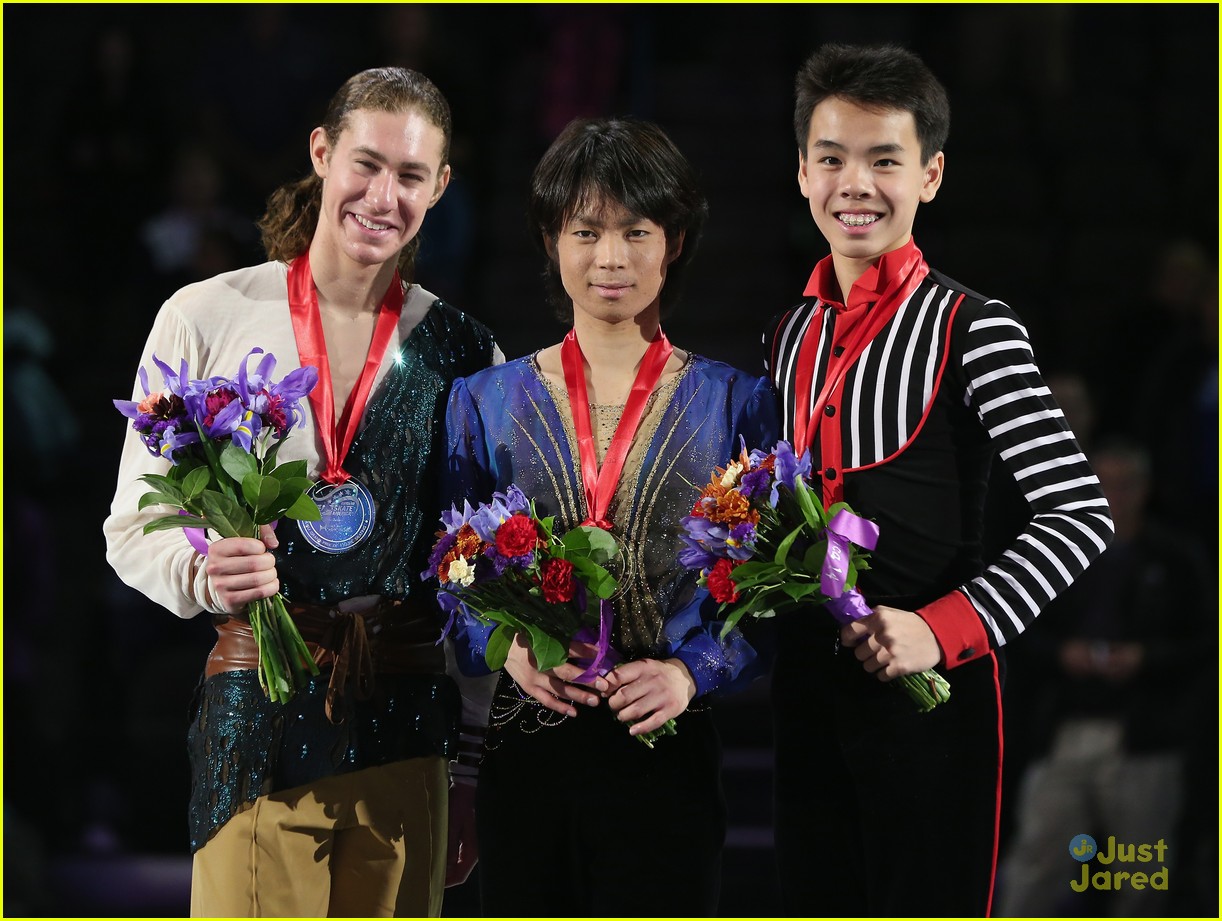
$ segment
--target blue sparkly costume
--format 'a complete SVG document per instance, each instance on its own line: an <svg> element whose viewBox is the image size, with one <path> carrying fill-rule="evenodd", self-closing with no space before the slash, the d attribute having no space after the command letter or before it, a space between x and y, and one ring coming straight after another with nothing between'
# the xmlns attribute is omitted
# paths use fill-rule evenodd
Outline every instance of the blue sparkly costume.
<svg viewBox="0 0 1222 921"><path fill-rule="evenodd" d="M699 915L716 902L720 854L725 830L718 743L706 701L709 694L749 677L755 652L736 630L724 644L718 638L717 606L677 561L681 524L714 469L738 455L741 435L750 447L774 443L777 431L775 400L768 381L693 354L678 374L661 384L650 400L608 511L625 558L620 593L616 598L612 643L627 659L679 657L697 684L697 699L677 720L677 735L660 738L652 751L631 736L605 705L566 718L531 699L502 671L494 701L477 796L483 906L489 915L640 916ZM587 512L566 390L543 377L532 355L455 382L448 410L450 495L479 502L515 483L535 504L539 515L555 515L558 532L581 524ZM457 642L460 666L473 672L485 671L483 652L489 629L466 617ZM622 408L594 405L595 437L606 446ZM631 819L664 816L646 828ZM632 871L618 874L626 855L631 855Z"/></svg>

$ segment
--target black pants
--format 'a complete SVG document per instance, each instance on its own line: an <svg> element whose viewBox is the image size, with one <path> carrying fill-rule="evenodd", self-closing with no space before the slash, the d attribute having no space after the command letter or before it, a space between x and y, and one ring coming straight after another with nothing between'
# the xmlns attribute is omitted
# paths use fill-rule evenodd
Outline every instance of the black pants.
<svg viewBox="0 0 1222 921"><path fill-rule="evenodd" d="M689 712L677 718L678 735L662 737L652 750L632 737L603 704L595 710L579 707L579 715L556 726L539 727L528 718L495 731L481 768L477 802L482 908L491 917L688 917L716 915L719 894L721 857L726 825L724 799L720 781L721 746L709 712ZM535 731L521 731L523 722Z"/></svg>
<svg viewBox="0 0 1222 921"><path fill-rule="evenodd" d="M792 916L982 917L989 914L996 860L1001 748L999 663L991 654L945 673L951 685L951 700L922 715L904 692L867 674L850 649L835 650L835 632L819 630L813 639L808 622L805 638L781 637L773 684L776 748L776 845L785 913Z"/></svg>

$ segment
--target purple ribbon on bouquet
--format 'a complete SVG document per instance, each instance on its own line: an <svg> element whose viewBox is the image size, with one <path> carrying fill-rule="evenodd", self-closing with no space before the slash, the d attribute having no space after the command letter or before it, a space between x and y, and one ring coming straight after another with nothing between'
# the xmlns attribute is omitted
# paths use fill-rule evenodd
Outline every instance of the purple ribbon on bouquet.
<svg viewBox="0 0 1222 921"><path fill-rule="evenodd" d="M183 528L183 532L186 539L193 548L201 555L207 556L208 552L208 546L205 529L199 528ZM185 509L179 509L179 515L185 515L189 514Z"/></svg>
<svg viewBox="0 0 1222 921"><path fill-rule="evenodd" d="M843 508L830 521L825 532L827 548L821 574L820 591L830 599L825 605L839 623L845 624L873 613L856 588L846 588L851 542L867 550L875 549L879 534L878 525Z"/></svg>
<svg viewBox="0 0 1222 921"><path fill-rule="evenodd" d="M609 638L612 615L611 603L606 599L601 599L599 606L599 632L596 639L590 627L583 627L572 637L575 641L596 644L596 655L591 659L581 658L575 659L575 664L586 667L584 671L571 681L574 683L587 683L597 677L605 676L616 663L619 657L610 646Z"/></svg>

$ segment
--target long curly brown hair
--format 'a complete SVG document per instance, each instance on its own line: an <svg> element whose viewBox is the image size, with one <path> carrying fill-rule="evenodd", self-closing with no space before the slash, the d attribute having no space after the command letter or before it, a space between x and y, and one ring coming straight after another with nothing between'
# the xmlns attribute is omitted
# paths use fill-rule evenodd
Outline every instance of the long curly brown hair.
<svg viewBox="0 0 1222 921"><path fill-rule="evenodd" d="M416 109L443 133L441 166L448 164L452 127L450 108L445 98L434 84L419 72L404 67L382 67L365 70L348 79L329 103L322 125L330 147L334 148L354 111L364 110L397 113ZM274 191L268 199L266 212L258 223L263 245L269 259L290 262L309 248L319 219L323 180L312 170L304 179L284 184ZM400 253L398 267L404 281L412 280L419 236L410 241Z"/></svg>

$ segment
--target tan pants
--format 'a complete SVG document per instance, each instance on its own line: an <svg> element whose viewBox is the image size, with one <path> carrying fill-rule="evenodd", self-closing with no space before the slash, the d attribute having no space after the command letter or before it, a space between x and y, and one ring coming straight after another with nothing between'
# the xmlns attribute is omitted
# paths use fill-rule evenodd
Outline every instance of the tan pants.
<svg viewBox="0 0 1222 921"><path fill-rule="evenodd" d="M434 755L330 777L317 782L259 798L228 821L194 857L191 900L192 917L344 917L439 916L444 889L448 799L447 766L443 758Z"/></svg>

